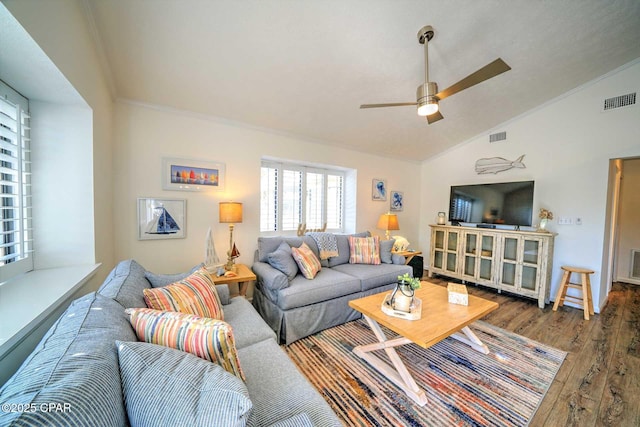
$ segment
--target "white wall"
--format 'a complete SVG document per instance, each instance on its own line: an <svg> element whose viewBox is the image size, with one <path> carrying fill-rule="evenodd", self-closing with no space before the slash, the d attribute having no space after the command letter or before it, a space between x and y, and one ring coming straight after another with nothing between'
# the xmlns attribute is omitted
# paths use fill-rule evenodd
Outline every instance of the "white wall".
<svg viewBox="0 0 640 427"><path fill-rule="evenodd" d="M86 143L92 139L92 112L88 107L53 104L48 102L32 101L30 107L32 118L32 151L34 231L34 269L43 269L95 263L95 250L94 229L92 144Z"/></svg>
<svg viewBox="0 0 640 427"><path fill-rule="evenodd" d="M640 109L638 105L601 113L603 99L637 91L640 87L640 61L635 61L618 70L486 133L470 140L439 156L423 163L421 172L422 194L420 233L420 248L425 252L429 250L430 238L428 224L435 222L438 211L447 211L450 185L506 181L535 180L534 215L543 207L552 210L555 218L547 228L558 233L555 242L551 295L555 295L561 277L560 266L565 265L588 267L597 271L592 277L593 296L597 311L606 303L606 280L601 274L605 241L605 219L609 165L609 158L640 156ZM476 175L474 167L476 160L485 157L501 157L513 160L525 153L525 169L513 169L494 175ZM500 131L507 131L507 141L489 143L488 135ZM582 225L558 225L558 217L582 218Z"/></svg>
<svg viewBox="0 0 640 427"><path fill-rule="evenodd" d="M114 195L116 254L117 259L134 258L149 270L159 272L175 272L184 271L204 259L204 237L208 228L212 226L218 254L223 257L228 245L228 225L218 223L218 202L228 200L243 202L244 222L235 226L234 237L241 254L239 261L251 265L259 234L260 168L262 157L266 156L297 161L333 165L357 170L357 208L355 222L357 231L368 230L375 234L385 234L375 228L380 214L389 211L389 202L371 201L371 185L373 177L386 179L389 190L404 191L405 207L398 215L401 230L397 233L406 236L417 248L418 238L420 164L394 160L314 143L272 131L248 127L202 115L126 102L117 102L116 107L116 143L114 167L115 189ZM176 198L187 199L187 238L178 240L137 241L136 199L140 197ZM226 166L226 187L224 191L203 193L163 191L161 183L161 160L163 156L223 162Z"/></svg>

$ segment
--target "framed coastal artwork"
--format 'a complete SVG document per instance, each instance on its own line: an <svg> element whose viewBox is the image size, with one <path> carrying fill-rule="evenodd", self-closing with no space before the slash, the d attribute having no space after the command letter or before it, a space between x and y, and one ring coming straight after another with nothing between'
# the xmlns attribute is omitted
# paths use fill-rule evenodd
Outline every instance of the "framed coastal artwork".
<svg viewBox="0 0 640 427"><path fill-rule="evenodd" d="M162 158L162 173L163 189L173 191L215 191L224 190L225 180L225 164L219 162L205 161L194 159Z"/></svg>
<svg viewBox="0 0 640 427"><path fill-rule="evenodd" d="M386 180L374 178L372 181L372 200L377 201L387 201L387 195Z"/></svg>
<svg viewBox="0 0 640 427"><path fill-rule="evenodd" d="M138 240L182 239L186 237L186 200L182 199L167 199L145 198L138 198Z"/></svg>
<svg viewBox="0 0 640 427"><path fill-rule="evenodd" d="M391 192L390 190L390 211L395 212L403 211L403 202L404 204L403 196L403 192L397 191L392 190Z"/></svg>

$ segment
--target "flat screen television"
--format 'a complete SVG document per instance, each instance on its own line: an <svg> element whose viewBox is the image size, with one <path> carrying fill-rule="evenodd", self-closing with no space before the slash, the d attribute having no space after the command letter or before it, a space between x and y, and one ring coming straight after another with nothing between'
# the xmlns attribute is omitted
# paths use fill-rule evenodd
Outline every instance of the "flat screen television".
<svg viewBox="0 0 640 427"><path fill-rule="evenodd" d="M531 226L532 222L534 186L534 181L523 181L519 182L509 182L451 186L449 218L452 224L459 223L523 226Z"/></svg>

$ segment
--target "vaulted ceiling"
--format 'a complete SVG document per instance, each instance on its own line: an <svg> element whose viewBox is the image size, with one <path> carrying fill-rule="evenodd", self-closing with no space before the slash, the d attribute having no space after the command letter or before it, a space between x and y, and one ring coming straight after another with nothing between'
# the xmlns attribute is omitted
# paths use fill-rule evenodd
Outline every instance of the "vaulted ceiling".
<svg viewBox="0 0 640 427"><path fill-rule="evenodd" d="M640 57L640 1L636 0L422 0L247 0L229 1L207 0L84 0L115 97L206 114L243 125L270 129L321 143L407 160L424 160L470 138L489 132L504 122ZM361 110L360 103L414 102L417 87L424 82L424 55L416 35L421 26L432 25L436 35L429 45L430 80L445 88L497 58L502 58L512 70L441 101L442 120L428 126L412 106Z"/></svg>

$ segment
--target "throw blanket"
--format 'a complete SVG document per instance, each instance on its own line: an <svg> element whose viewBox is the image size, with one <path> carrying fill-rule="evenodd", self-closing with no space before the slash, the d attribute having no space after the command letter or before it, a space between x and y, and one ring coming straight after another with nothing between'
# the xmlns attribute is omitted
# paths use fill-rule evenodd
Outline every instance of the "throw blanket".
<svg viewBox="0 0 640 427"><path fill-rule="evenodd" d="M330 233L320 232L310 232L306 234L314 239L319 249L320 259L327 259L331 257L335 257L339 255L337 244L337 240L334 234Z"/></svg>

